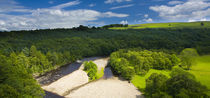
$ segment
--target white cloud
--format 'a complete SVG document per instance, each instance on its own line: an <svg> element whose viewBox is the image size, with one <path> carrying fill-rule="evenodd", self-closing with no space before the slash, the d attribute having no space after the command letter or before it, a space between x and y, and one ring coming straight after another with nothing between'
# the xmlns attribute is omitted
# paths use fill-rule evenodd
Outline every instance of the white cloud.
<svg viewBox="0 0 210 98"><path fill-rule="evenodd" d="M126 5L118 6L110 8L111 9L117 9L130 7L134 6L134 4L130 4Z"/></svg>
<svg viewBox="0 0 210 98"><path fill-rule="evenodd" d="M204 18L199 20L195 20L191 19L187 21L189 22L193 22L200 21L208 21L206 20L208 19Z"/></svg>
<svg viewBox="0 0 210 98"><path fill-rule="evenodd" d="M153 21L153 19L151 18L147 18L149 19L144 19L142 20L148 23L154 22Z"/></svg>
<svg viewBox="0 0 210 98"><path fill-rule="evenodd" d="M96 4L90 4L87 6L92 7L96 6Z"/></svg>
<svg viewBox="0 0 210 98"><path fill-rule="evenodd" d="M62 4L52 7L52 8L59 9L60 9L72 6L77 5L81 3L79 0L75 0L77 1L73 1Z"/></svg>
<svg viewBox="0 0 210 98"><path fill-rule="evenodd" d="M5 22L2 20L0 20L0 25L5 25Z"/></svg>
<svg viewBox="0 0 210 98"><path fill-rule="evenodd" d="M48 8L36 9L27 9L23 7L18 7L14 8L11 10L9 11L15 12L13 11L20 12L22 14L14 15L10 14L6 12L0 12L0 30L32 30L37 29L56 28L69 28L81 25L97 24L101 24L104 22L97 21L101 18L108 18L115 17L119 18L126 17L130 16L127 14L108 12L101 12L94 10L83 9L71 10L65 10L61 8L63 8L79 4L79 0L71 2ZM21 12L26 12L28 13L23 13ZM10 5L13 6L15 5Z"/></svg>
<svg viewBox="0 0 210 98"><path fill-rule="evenodd" d="M126 19L124 22L124 20L119 23L121 24L128 24L128 21Z"/></svg>
<svg viewBox="0 0 210 98"><path fill-rule="evenodd" d="M52 4L54 3L54 1L50 1L47 3Z"/></svg>
<svg viewBox="0 0 210 98"><path fill-rule="evenodd" d="M128 2L133 0L106 0L105 3L108 4L118 2L116 3L124 2Z"/></svg>
<svg viewBox="0 0 210 98"><path fill-rule="evenodd" d="M24 6L20 6L18 3L13 0L0 0L0 13L5 12L15 12L13 11L20 12L25 12L27 10L28 12L28 9L24 9L26 8Z"/></svg>
<svg viewBox="0 0 210 98"><path fill-rule="evenodd" d="M150 15L146 14L144 16L145 18L149 18L147 17Z"/></svg>
<svg viewBox="0 0 210 98"><path fill-rule="evenodd" d="M128 17L130 15L126 14L120 14L111 12L110 12L103 13L103 16L106 17L117 17L121 18L124 17Z"/></svg>
<svg viewBox="0 0 210 98"><path fill-rule="evenodd" d="M0 19L4 20L5 21L0 21L0 30L26 30L37 29L56 28L68 28L77 26L82 25L92 24L92 23L100 18L105 17L119 17L119 18L129 16L126 14L121 14L110 12L106 12L104 13L93 10L82 9L76 10L69 10L69 11L58 9L39 9L35 10L30 14L19 15L17 16L14 15L0 14Z"/></svg>
<svg viewBox="0 0 210 98"><path fill-rule="evenodd" d="M175 5L185 3L182 1L171 1L167 3L170 5Z"/></svg>
<svg viewBox="0 0 210 98"><path fill-rule="evenodd" d="M181 4L179 4L172 6L163 5L157 6L151 6L150 9L156 12L158 12L160 17L164 19L173 20L189 20L189 19L193 20L202 19L210 16L210 3L205 0L189 0Z"/></svg>

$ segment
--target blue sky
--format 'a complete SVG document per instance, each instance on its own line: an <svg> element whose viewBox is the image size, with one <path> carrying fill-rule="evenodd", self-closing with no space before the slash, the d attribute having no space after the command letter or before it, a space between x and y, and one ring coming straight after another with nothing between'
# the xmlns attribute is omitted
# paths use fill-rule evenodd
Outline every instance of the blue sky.
<svg viewBox="0 0 210 98"><path fill-rule="evenodd" d="M131 24L154 23L161 22L184 22L203 21L207 21L210 16L210 0L0 0L0 30L28 30L35 29L58 28L68 28L77 26L81 25L100 26L108 24L115 24L119 23L126 24L126 23Z"/></svg>

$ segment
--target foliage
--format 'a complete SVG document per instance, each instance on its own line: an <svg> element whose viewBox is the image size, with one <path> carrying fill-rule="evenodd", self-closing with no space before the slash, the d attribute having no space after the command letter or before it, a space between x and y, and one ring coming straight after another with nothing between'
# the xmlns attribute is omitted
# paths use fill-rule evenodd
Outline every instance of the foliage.
<svg viewBox="0 0 210 98"><path fill-rule="evenodd" d="M104 73L104 68L101 68L101 70L97 71L97 74L96 79L101 79L99 78L103 77Z"/></svg>
<svg viewBox="0 0 210 98"><path fill-rule="evenodd" d="M137 29L115 30L109 30L105 28L96 27L92 27L81 26L77 28L67 29L55 29L20 31L0 32L0 53L5 56L8 61L12 67L12 69L10 70L19 69L25 73L30 74L39 73L43 73L51 70L55 68L75 61L84 57L97 56L107 56L111 53L120 49L126 49L139 47L143 49L157 49L169 51L173 51L174 53L178 53L186 47L194 48L201 54L205 54L210 53L210 34L209 23L204 22L205 26L201 26L200 22L196 23L184 24L178 23L171 23L170 28L164 24L145 24L140 26L132 27L129 24L128 28L140 28L140 27L147 28L153 27L160 28L159 26L168 27L164 29ZM179 60L175 55L168 58L167 53L161 53L160 51L161 56L167 58L160 60L161 64L155 63L159 66L147 66L152 63L145 64L150 61L149 56L144 59L145 65L140 62L134 62L124 57L118 58L112 62L120 65L112 68L116 68L116 73L121 74L128 79L132 79L130 77L133 73L138 74L146 74L148 70L152 68L161 69L170 69L172 66L164 66L164 63L178 65ZM21 91L15 89L20 87L14 87L8 84L3 86L0 82L1 88L7 88L12 90L5 91L1 89L0 92L17 93L17 97ZM16 82L16 81L12 84L17 85L22 85L21 82ZM0 80L5 79L1 73ZM139 64L144 66L136 66L135 63ZM27 91L36 91L32 88ZM129 73L124 70L123 69L129 70L131 72ZM139 57L135 55L129 58ZM119 27L122 28L126 28L128 27ZM13 68L14 66L19 68ZM159 61L157 59L154 61ZM7 66L3 64L2 66ZM185 28L190 27L192 28Z"/></svg>
<svg viewBox="0 0 210 98"><path fill-rule="evenodd" d="M91 81L97 79L97 66L94 62L93 64L93 61L88 61L90 62L84 62L84 71L86 71L89 77L89 78Z"/></svg>
<svg viewBox="0 0 210 98"><path fill-rule="evenodd" d="M194 76L188 72L187 72L180 68L174 68L170 74L171 78L167 79L167 76L165 76L161 74L153 74L147 79L146 84L146 95L149 97L153 97L153 94L155 94L155 96L162 96L163 93L167 95L171 96L175 98L179 97L183 98L187 98L196 97L196 98L201 97L205 97L209 96L205 93L209 91L208 90L207 87L202 85L198 82L196 80Z"/></svg>
<svg viewBox="0 0 210 98"><path fill-rule="evenodd" d="M151 98L158 97L156 98L160 97L158 98L162 97L161 98L165 96L166 95L162 93L165 92L166 92L166 86L165 82L167 81L168 77L162 74L153 73L147 80L146 78L146 87L145 92L146 92L145 94L149 97L153 97Z"/></svg>
<svg viewBox="0 0 210 98"><path fill-rule="evenodd" d="M146 87L146 79L147 79L154 73L162 74L168 77L169 79L170 75L169 75L171 72L167 70L160 70L150 69L146 75L142 76L138 75L134 75L134 76L131 81L134 85L135 86L142 92L144 92L144 91Z"/></svg>
<svg viewBox="0 0 210 98"><path fill-rule="evenodd" d="M108 29L106 28L117 27L128 27L128 24L109 24L111 25L106 25L101 28L103 28Z"/></svg>
<svg viewBox="0 0 210 98"><path fill-rule="evenodd" d="M15 59L17 60L15 61L12 59L0 54L0 91L0 97L3 98L21 98L38 97L43 97L44 93L40 86L37 84L36 80L34 80L31 74L26 71L28 70L24 67L27 66L28 66L27 60L23 54L22 52L19 57L19 58Z"/></svg>
<svg viewBox="0 0 210 98"><path fill-rule="evenodd" d="M132 51L120 50L120 51L112 53L110 57L110 64L114 71L116 73L120 75L126 79L131 80L132 76L135 74L141 74L139 75L145 74L151 69L160 69L158 70L166 69L170 70L174 66L178 65L180 61L180 59L174 54L171 55L163 52L154 52L146 50L142 51Z"/></svg>
<svg viewBox="0 0 210 98"><path fill-rule="evenodd" d="M180 55L180 56L182 62L181 66L188 69L189 70L191 66L196 64L196 57L198 57L198 53L197 53L196 49L191 48L187 48L183 50L182 51Z"/></svg>

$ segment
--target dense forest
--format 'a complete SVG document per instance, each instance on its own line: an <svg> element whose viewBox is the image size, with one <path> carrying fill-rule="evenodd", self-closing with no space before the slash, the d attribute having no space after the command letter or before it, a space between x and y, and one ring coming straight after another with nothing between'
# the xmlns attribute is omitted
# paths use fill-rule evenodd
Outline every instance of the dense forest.
<svg viewBox="0 0 210 98"><path fill-rule="evenodd" d="M143 56L148 55L145 59L145 62L151 62L146 66L129 66L122 69L128 70L121 73L125 73L125 78L130 79L130 77L133 74L145 74L150 68L159 69L166 69L171 70L173 66L176 66L179 59L176 55L186 48L195 48L200 55L210 53L210 29L205 28L197 29L191 29L187 28L181 29L143 29L135 30L131 29L123 30L112 30L104 28L89 27L81 26L77 28L67 29L48 29L44 30L24 31L20 31L0 32L0 97L5 97L11 95L11 97L42 97L44 93L43 92L37 82L33 79L32 75L39 75L63 65L74 62L75 60L80 59L85 57L98 56L107 56L116 51L120 49L129 49L133 48L140 49L144 49L144 51L138 53L134 52L128 52L132 54L139 55L137 59ZM158 64L156 62L161 60L155 57L161 57L164 63ZM128 62L124 59L118 60L121 61L125 64ZM135 61L135 56L129 56L125 59L134 58ZM146 51L145 49L150 50L157 50L154 52ZM131 62L134 63L142 63L140 62ZM127 73L131 74L127 76ZM125 53L124 55L129 55Z"/></svg>

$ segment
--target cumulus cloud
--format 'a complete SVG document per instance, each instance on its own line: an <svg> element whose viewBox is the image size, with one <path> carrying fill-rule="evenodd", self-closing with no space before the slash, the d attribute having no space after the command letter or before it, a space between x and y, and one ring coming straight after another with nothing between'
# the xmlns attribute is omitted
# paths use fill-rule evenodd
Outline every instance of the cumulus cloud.
<svg viewBox="0 0 210 98"><path fill-rule="evenodd" d="M119 23L121 24L128 24L128 21L126 20L124 20Z"/></svg>
<svg viewBox="0 0 210 98"><path fill-rule="evenodd" d="M93 10L81 9L75 10L71 10L53 9L35 9L37 10L33 10L33 12L29 14L17 15L0 14L0 30L30 30L37 29L56 28L68 28L77 26L81 25L85 25L90 24L97 23L96 20L100 19L98 18L111 17L119 17L119 18L129 16L126 14L121 14L110 12L100 12Z"/></svg>
<svg viewBox="0 0 210 98"><path fill-rule="evenodd" d="M117 3L124 2L128 2L133 0L106 0L105 2L106 4L115 3L115 2Z"/></svg>
<svg viewBox="0 0 210 98"><path fill-rule="evenodd" d="M189 20L189 19L193 20L202 19L206 17L209 17L210 15L210 3L205 0L189 0L183 3L179 4L177 4L172 6L164 5L156 6L152 6L151 5L150 10L152 10L159 13L159 16L165 19L172 20Z"/></svg>
<svg viewBox="0 0 210 98"><path fill-rule="evenodd" d="M81 25L87 25L91 24L93 25L100 24L104 24L103 22L97 21L101 18L106 18L115 17L120 18L130 16L127 14L118 13L110 12L101 12L94 10L83 9L71 10L64 10L63 8L69 7L80 4L79 0L69 2L55 6L48 8L28 9L20 5L12 0L0 0L0 3L4 2L8 9L7 10L9 12L5 12L5 8L4 10L0 9L0 30L32 30L37 29L56 28L69 28ZM22 13L17 15L7 13L10 12L15 12ZM0 8L2 8L1 5Z"/></svg>
<svg viewBox="0 0 210 98"><path fill-rule="evenodd" d="M143 19L143 21L149 23L153 22L153 19L151 18L147 18L149 19Z"/></svg>
<svg viewBox="0 0 210 98"><path fill-rule="evenodd" d="M130 7L134 6L134 4L130 4L126 5L118 6L110 8L111 9L118 9Z"/></svg>

